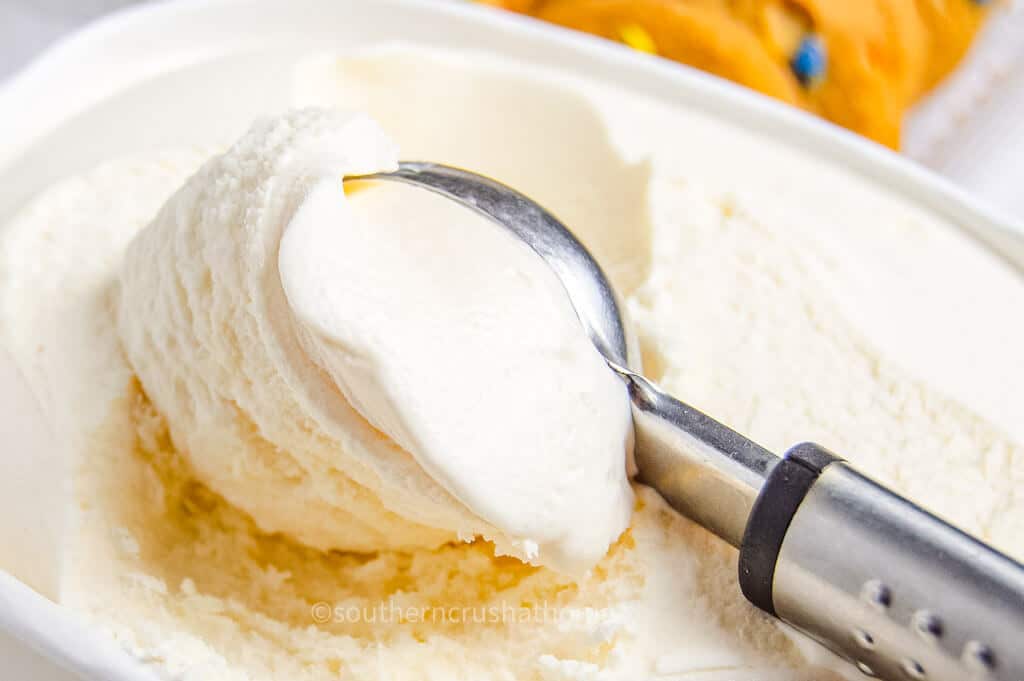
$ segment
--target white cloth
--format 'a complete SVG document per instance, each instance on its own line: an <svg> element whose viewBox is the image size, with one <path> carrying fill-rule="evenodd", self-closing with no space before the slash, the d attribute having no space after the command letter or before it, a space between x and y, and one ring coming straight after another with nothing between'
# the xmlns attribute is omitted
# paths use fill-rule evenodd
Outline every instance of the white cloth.
<svg viewBox="0 0 1024 681"><path fill-rule="evenodd" d="M135 4L140 0L0 0L0 79L7 77L20 68L39 52L61 36L97 17L128 5Z"/></svg>
<svg viewBox="0 0 1024 681"><path fill-rule="evenodd" d="M1019 114L1024 106L1024 0L1014 0L997 8L965 60L943 85L916 109L908 120L903 141L904 153L945 175L983 200L1024 222L1024 166L1019 162L1024 153L1024 118Z"/></svg>

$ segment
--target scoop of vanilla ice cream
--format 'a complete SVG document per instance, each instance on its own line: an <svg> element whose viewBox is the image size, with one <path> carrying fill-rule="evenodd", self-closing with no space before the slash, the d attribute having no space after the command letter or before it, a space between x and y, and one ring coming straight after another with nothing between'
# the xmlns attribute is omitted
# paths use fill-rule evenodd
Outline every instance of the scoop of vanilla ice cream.
<svg viewBox="0 0 1024 681"><path fill-rule="evenodd" d="M594 565L628 524L633 503L625 465L631 430L627 392L587 338L557 278L529 248L473 212L421 190L378 185L346 197L341 178L395 167L398 151L369 117L324 110L304 110L257 124L227 152L211 160L173 196L128 249L121 275L119 329L124 349L149 398L169 423L171 436L200 479L250 515L264 531L286 533L315 548L360 551L430 547L478 535L494 541L499 551L577 574Z"/></svg>

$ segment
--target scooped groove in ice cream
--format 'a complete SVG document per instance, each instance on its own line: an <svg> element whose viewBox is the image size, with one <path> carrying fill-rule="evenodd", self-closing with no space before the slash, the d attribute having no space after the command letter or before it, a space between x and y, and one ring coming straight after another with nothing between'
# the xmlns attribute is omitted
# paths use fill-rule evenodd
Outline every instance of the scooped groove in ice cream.
<svg viewBox="0 0 1024 681"><path fill-rule="evenodd" d="M434 547L453 540L483 537L495 542L498 551L576 574L595 564L628 524L633 502L625 465L631 430L627 394L583 331L557 278L529 248L475 214L419 189L379 186L346 198L341 177L394 168L398 151L371 118L323 110L304 110L258 124L226 153L211 160L180 189L130 247L122 270L118 329L127 355L150 399L169 423L172 437L201 480L246 512L266 531L286 533L315 548L361 551Z"/></svg>

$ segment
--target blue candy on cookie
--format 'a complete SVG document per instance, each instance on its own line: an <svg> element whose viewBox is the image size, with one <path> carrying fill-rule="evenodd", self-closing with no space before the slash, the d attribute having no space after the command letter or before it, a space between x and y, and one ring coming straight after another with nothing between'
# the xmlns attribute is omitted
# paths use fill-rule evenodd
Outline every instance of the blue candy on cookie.
<svg viewBox="0 0 1024 681"><path fill-rule="evenodd" d="M817 35L807 35L801 41L790 60L790 68L800 83L806 87L821 79L824 75L827 67L827 53L823 42Z"/></svg>

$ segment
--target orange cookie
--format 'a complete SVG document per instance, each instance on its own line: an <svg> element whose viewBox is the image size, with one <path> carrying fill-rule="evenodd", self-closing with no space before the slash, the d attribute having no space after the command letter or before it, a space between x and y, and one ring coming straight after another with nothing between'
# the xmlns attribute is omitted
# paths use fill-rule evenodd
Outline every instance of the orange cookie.
<svg viewBox="0 0 1024 681"><path fill-rule="evenodd" d="M800 85L787 68L783 67L765 51L757 34L730 12L724 2L710 0L683 2L676 0L552 0L541 4L535 15L554 23L624 42L629 42L630 32L649 36L651 50L664 57L685 63L760 91L792 104L800 105L802 95Z"/></svg>
<svg viewBox="0 0 1024 681"><path fill-rule="evenodd" d="M914 0L859 0L855 2L836 2L832 0L741 0L736 4L745 6L744 13L759 26L768 25L771 16L798 15L804 30L801 42L814 39L825 53L826 65L813 81L805 83L804 96L805 107L834 122L892 147L898 146L901 120L904 112L922 91L927 58L927 42ZM799 74L798 64L790 56L790 66ZM767 43L779 42L763 33ZM777 58L786 59L783 52Z"/></svg>
<svg viewBox="0 0 1024 681"><path fill-rule="evenodd" d="M898 147L901 121L906 110L958 62L984 17L984 9L971 0L532 0L489 0L507 8L525 12L560 25L600 35L714 73L810 111L889 146Z"/></svg>
<svg viewBox="0 0 1024 681"><path fill-rule="evenodd" d="M521 13L529 13L542 3L542 0L480 0L481 3L502 8Z"/></svg>

